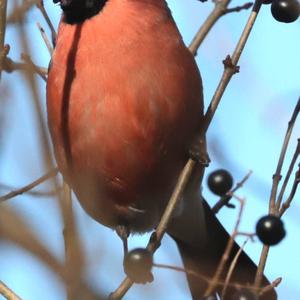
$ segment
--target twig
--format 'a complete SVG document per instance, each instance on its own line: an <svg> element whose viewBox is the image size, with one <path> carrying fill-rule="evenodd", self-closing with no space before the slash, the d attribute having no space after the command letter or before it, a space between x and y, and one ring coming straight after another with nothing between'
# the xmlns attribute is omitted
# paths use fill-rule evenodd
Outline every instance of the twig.
<svg viewBox="0 0 300 300"><path fill-rule="evenodd" d="M198 49L205 38L211 29L220 18L221 17L229 13L233 12L237 12L243 9L247 9L251 7L253 3L247 3L242 6L240 6L233 8L229 9L227 8L230 2L230 0L224 0L220 1L215 1L215 6L213 10L209 15L194 37L189 47L189 48L193 55L196 55Z"/></svg>
<svg viewBox="0 0 300 300"><path fill-rule="evenodd" d="M1 207L0 214L0 240L7 240L26 250L32 255L38 258L42 262L50 268L56 275L62 279L65 284L68 284L70 277L63 264L40 242L35 234L19 215L11 210L5 206ZM80 281L80 289L77 290L78 294L77 295L78 299L99 300L103 299L100 295L96 295L91 289L83 280L82 278L78 278Z"/></svg>
<svg viewBox="0 0 300 300"><path fill-rule="evenodd" d="M283 197L284 193L285 193L286 187L289 181L290 177L291 174L293 170L298 157L300 153L300 139L298 139L298 141L293 157L289 166L289 168L282 186L278 197L276 201L275 209L277 213L279 212Z"/></svg>
<svg viewBox="0 0 300 300"><path fill-rule="evenodd" d="M13 61L11 58L7 57L6 57L3 62L3 70L7 72L8 73L19 70L22 71L29 71L35 73L37 73L45 82L47 79L47 72L48 74L47 68L42 67L38 66L31 62L31 64L26 63L18 62Z"/></svg>
<svg viewBox="0 0 300 300"><path fill-rule="evenodd" d="M279 216L282 217L282 216L290 206L291 203L294 197L298 187L300 180L300 163L298 166L298 170L296 172L295 177L292 188L290 194L287 199L283 204L279 212Z"/></svg>
<svg viewBox="0 0 300 300"><path fill-rule="evenodd" d="M0 294L8 300L20 300L22 299L6 285L0 280Z"/></svg>
<svg viewBox="0 0 300 300"><path fill-rule="evenodd" d="M276 214L276 196L279 183L281 176L281 171L287 149L292 131L296 120L300 110L300 98L299 98L296 105L291 118L288 124L288 126L282 147L277 166L275 174L273 176L273 181L272 186L269 203L269 214ZM258 287L260 286L262 280L265 267L269 250L269 246L264 245L261 254L260 259L255 278L255 286Z"/></svg>
<svg viewBox="0 0 300 300"><path fill-rule="evenodd" d="M248 242L249 238L248 238L242 245L239 249L235 256L234 257L231 263L226 276L224 285L222 290L221 299L225 299L225 297L226 291L229 285L230 281L231 278L234 270L237 264L239 258L244 249L247 242Z"/></svg>
<svg viewBox="0 0 300 300"><path fill-rule="evenodd" d="M285 137L283 143L280 155L275 174L273 176L273 181L270 198L269 211L272 215L276 213L276 202L275 204L278 186L282 176L281 175L281 171L285 157L285 156L290 139L294 125L300 110L300 98L299 98L294 110L291 118L289 122L288 121L288 126Z"/></svg>
<svg viewBox="0 0 300 300"><path fill-rule="evenodd" d="M19 189L12 191L5 195L0 197L0 203L17 196L22 194L32 189L43 182L54 176L58 173L58 168L55 168L53 169L41 177L29 184Z"/></svg>
<svg viewBox="0 0 300 300"><path fill-rule="evenodd" d="M46 34L44 29L39 22L37 22L37 26L40 32L42 37L49 52L50 56L52 56L53 51L53 47L52 47L48 38Z"/></svg>
<svg viewBox="0 0 300 300"><path fill-rule="evenodd" d="M213 206L212 210L215 214L219 212L219 211L223 206L227 206L232 197L231 195L235 193L238 189L242 187L247 180L248 180L252 173L251 169L242 180L236 184L236 186L224 196Z"/></svg>
<svg viewBox="0 0 300 300"><path fill-rule="evenodd" d="M65 250L65 264L69 279L70 279L66 286L67 288L67 299L69 300L76 299L76 292L79 286L78 278L81 278L81 268L83 261L81 250L79 243L78 235L76 230L74 217L72 205L71 190L67 183L65 181L63 184L63 194L62 201L63 199L62 208L62 213L64 225L63 233Z"/></svg>
<svg viewBox="0 0 300 300"><path fill-rule="evenodd" d="M278 278L271 283L270 285L264 287L264 289L263 287L259 293L260 298L263 294L264 294L272 290L277 287L279 287L277 286L281 283L282 279L280 276L279 278Z"/></svg>
<svg viewBox="0 0 300 300"><path fill-rule="evenodd" d="M229 56L224 60L224 64L225 68L222 77L214 95L208 108L205 117L205 121L202 130L204 132L206 132L209 126L219 104L225 90L229 82L233 75L239 71L237 64L248 38L256 19L262 3L260 0L256 0L242 34L234 51L231 58Z"/></svg>
<svg viewBox="0 0 300 300"><path fill-rule="evenodd" d="M233 231L228 241L225 249L220 262L214 275L205 292L205 297L209 296L214 290L225 267L226 263L227 262L231 251L234 245L234 241L237 234L238 234L238 230L240 223L244 207L245 201L245 200L233 195L233 197L237 199L240 203L240 207L236 223Z"/></svg>
<svg viewBox="0 0 300 300"><path fill-rule="evenodd" d="M249 2L245 3L245 4L241 6L237 6L232 8L229 8L225 10L224 14L226 14L234 12L240 12L242 10L246 10L252 7L253 3L254 2Z"/></svg>
<svg viewBox="0 0 300 300"><path fill-rule="evenodd" d="M22 53L21 55L21 59L23 59L31 69L35 72L46 82L47 81L47 77L43 74L45 73L43 71L42 73L39 67L38 69L31 59L29 55Z"/></svg>
<svg viewBox="0 0 300 300"><path fill-rule="evenodd" d="M1 78L1 73L2 69L3 61L7 54L4 47L5 40L6 22L7 1L8 0L0 0L0 80Z"/></svg>
<svg viewBox="0 0 300 300"><path fill-rule="evenodd" d="M26 192L29 195L36 197L51 197L56 196L57 192L61 191L60 190L60 189L58 190L30 190ZM0 183L0 190L9 191L17 189L11 185L6 184L4 183Z"/></svg>
<svg viewBox="0 0 300 300"><path fill-rule="evenodd" d="M54 49L56 42L56 32L52 23L45 9L43 2L43 0L37 0L36 4L38 8L41 12L44 18L48 25L51 32L51 35L53 47Z"/></svg>
<svg viewBox="0 0 300 300"><path fill-rule="evenodd" d="M37 0L23 0L20 5L15 5L13 10L11 14L7 17L7 23L19 23L23 18L26 13L35 5Z"/></svg>

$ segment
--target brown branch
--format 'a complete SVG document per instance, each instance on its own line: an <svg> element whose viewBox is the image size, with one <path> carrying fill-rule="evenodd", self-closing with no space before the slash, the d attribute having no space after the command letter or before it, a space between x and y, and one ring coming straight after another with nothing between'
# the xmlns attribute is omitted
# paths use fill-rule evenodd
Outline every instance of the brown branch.
<svg viewBox="0 0 300 300"><path fill-rule="evenodd" d="M7 17L7 23L18 23L23 19L25 14L36 4L37 0L23 0L20 5L16 5L13 10L11 14Z"/></svg>
<svg viewBox="0 0 300 300"><path fill-rule="evenodd" d="M278 287L282 280L282 278L280 277L278 278L271 283L270 285L264 287L264 289L263 287L259 293L260 298L263 294L264 294L272 290L277 287Z"/></svg>
<svg viewBox="0 0 300 300"><path fill-rule="evenodd" d="M28 195L30 195L34 197L52 197L57 195L57 191L58 192L62 189L57 189L59 190L30 190L25 193ZM12 190L16 190L16 188L14 186L3 183L0 183L0 190L10 191Z"/></svg>
<svg viewBox="0 0 300 300"><path fill-rule="evenodd" d="M291 118L289 122L288 121L288 126L282 147L277 166L275 174L273 176L273 182L270 196L269 205L269 211L272 215L276 213L276 198L278 186L282 176L281 177L281 172L286 153L287 149L290 139L294 125L300 110L300 98L299 98L294 110Z"/></svg>
<svg viewBox="0 0 300 300"><path fill-rule="evenodd" d="M227 206L232 197L232 193L233 195L238 189L242 187L247 180L248 180L252 173L251 169L241 181L237 183L235 187L225 195L221 197L221 199L213 206L212 210L215 214L219 212L219 211L223 206Z"/></svg>
<svg viewBox="0 0 300 300"><path fill-rule="evenodd" d="M234 245L234 241L236 236L238 233L238 229L240 224L243 211L245 202L245 200L233 195L233 197L237 199L240 203L240 208L235 226L233 231L228 241L225 249L220 262L214 275L212 279L205 292L205 297L207 297L212 294L212 293L217 285L221 275L229 258L229 256Z"/></svg>
<svg viewBox="0 0 300 300"><path fill-rule="evenodd" d="M7 3L7 0L0 0L0 78L1 80L1 75L3 63L3 61L7 54L7 50L5 50L5 40L6 22Z"/></svg>
<svg viewBox="0 0 300 300"><path fill-rule="evenodd" d="M276 214L276 198L279 182L281 178L281 171L287 149L294 125L300 110L300 98L299 98L296 105L291 118L288 124L288 127L286 133L281 150L275 174L273 176L273 181L272 186L269 203L269 214ZM269 251L269 246L264 245L261 254L260 259L255 278L255 287L259 287L261 283Z"/></svg>
<svg viewBox="0 0 300 300"><path fill-rule="evenodd" d="M3 71L5 71L8 73L10 73L14 71L25 71L30 72L28 71L38 74L45 82L47 79L47 72L48 74L47 68L46 68L36 65L32 62L30 64L21 62L16 62L11 59L12 58L6 57L3 62Z"/></svg>
<svg viewBox="0 0 300 300"><path fill-rule="evenodd" d="M80 242L76 228L72 204L71 189L65 181L63 184L63 195L62 199L63 201L61 206L64 226L63 232L65 251L65 261L66 269L68 273L70 280L66 286L67 288L67 299L69 300L76 299L77 288L78 289L80 285L80 281L78 279L82 277L82 273L83 257Z"/></svg>
<svg viewBox="0 0 300 300"><path fill-rule="evenodd" d="M53 53L53 47L52 47L48 38L46 34L44 29L39 22L37 22L37 26L40 32L44 42L47 48L50 55L51 57Z"/></svg>
<svg viewBox="0 0 300 300"><path fill-rule="evenodd" d="M0 294L8 300L20 300L22 299L5 284L0 280Z"/></svg>
<svg viewBox="0 0 300 300"><path fill-rule="evenodd" d="M229 8L225 10L224 14L232 13L233 12L240 12L242 10L246 10L252 7L253 6L253 2L249 2L245 3L245 4L241 6L237 6L232 8Z"/></svg>
<svg viewBox="0 0 300 300"><path fill-rule="evenodd" d="M0 212L0 240L7 240L27 251L38 259L42 262L60 278L67 285L72 277L70 277L63 263L62 263L42 244L34 233L30 228L18 214L7 208L8 207L2 206ZM100 295L96 295L91 289L83 280L82 278L78 278L80 281L80 289L77 290L78 294L77 293L78 299L97 300L103 299Z"/></svg>
<svg viewBox="0 0 300 300"><path fill-rule="evenodd" d="M233 272L236 267L238 260L245 247L245 246L249 239L247 239L242 245L239 249L235 256L234 257L231 263L226 276L222 291L221 298L221 299L225 299L225 295L230 282L230 280L232 276Z"/></svg>
<svg viewBox="0 0 300 300"><path fill-rule="evenodd" d="M290 194L287 199L283 204L279 212L279 216L282 217L282 216L290 206L293 199L297 190L300 180L300 163L298 166L298 170L296 172L295 177L292 188Z"/></svg>
<svg viewBox="0 0 300 300"><path fill-rule="evenodd" d="M277 197L275 208L276 206L276 213L279 213L280 208L285 191L290 178L290 176L293 170L298 157L300 153L300 139L298 139L298 142L295 151L288 169L288 171L285 178L279 194L278 199Z"/></svg>
<svg viewBox="0 0 300 300"><path fill-rule="evenodd" d="M32 189L50 178L55 176L58 172L58 168L55 168L53 169L41 177L29 184L19 189L12 191L5 195L0 197L0 203L15 197L24 193Z"/></svg>
<svg viewBox="0 0 300 300"><path fill-rule="evenodd" d="M37 0L36 5L41 12L51 32L52 44L54 49L56 42L56 32L52 23L49 16L48 15L47 11L45 9L43 2L43 0Z"/></svg>

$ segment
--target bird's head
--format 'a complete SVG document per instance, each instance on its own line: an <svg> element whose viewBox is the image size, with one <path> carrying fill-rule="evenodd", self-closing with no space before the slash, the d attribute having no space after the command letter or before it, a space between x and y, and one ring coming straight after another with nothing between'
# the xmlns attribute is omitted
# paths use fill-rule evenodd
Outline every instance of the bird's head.
<svg viewBox="0 0 300 300"><path fill-rule="evenodd" d="M104 6L107 0L53 0L54 3L59 3L63 11L64 15L64 20L66 23L73 24L80 23L87 19L88 19L99 13L100 11Z"/></svg>

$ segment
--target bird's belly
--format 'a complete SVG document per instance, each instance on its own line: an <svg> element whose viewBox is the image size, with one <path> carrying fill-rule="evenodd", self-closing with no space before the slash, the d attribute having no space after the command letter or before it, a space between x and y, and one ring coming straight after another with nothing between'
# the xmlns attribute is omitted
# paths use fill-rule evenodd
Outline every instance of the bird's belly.
<svg viewBox="0 0 300 300"><path fill-rule="evenodd" d="M182 167L187 158L187 148L192 138L199 129L201 123L202 109L201 81L196 66L184 48L173 57L163 51L155 53L150 58L147 52L132 54L135 59L126 60L126 54L116 50L116 55L107 55L105 48L80 48L75 51L71 44L66 46L58 43L53 59L47 85L47 99L48 121L58 166L73 189L82 205L91 216L103 224L112 227L124 223L129 223L133 230L142 231L152 229L157 223ZM181 58L182 64L178 63L177 55ZM117 59L120 63L113 63Z"/></svg>

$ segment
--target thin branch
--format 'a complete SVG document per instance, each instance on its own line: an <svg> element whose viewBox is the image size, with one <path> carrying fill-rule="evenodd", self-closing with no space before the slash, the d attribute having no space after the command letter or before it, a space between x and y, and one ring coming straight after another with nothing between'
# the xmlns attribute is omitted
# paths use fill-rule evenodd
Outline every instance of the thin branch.
<svg viewBox="0 0 300 300"><path fill-rule="evenodd" d="M82 273L83 257L77 231L76 229L74 216L72 204L71 189L65 181L63 184L63 196L62 198L63 202L61 207L64 225L63 233L65 250L65 261L66 269L68 273L70 280L66 286L67 288L67 299L69 300L76 299L76 294L79 287L79 281L78 279L82 277Z"/></svg>
<svg viewBox="0 0 300 300"><path fill-rule="evenodd" d="M43 2L43 0L37 0L36 4L38 8L41 12L44 18L48 25L51 32L51 35L53 48L55 47L56 39L56 32L52 23L49 16L48 15L47 11L45 9Z"/></svg>
<svg viewBox="0 0 300 300"><path fill-rule="evenodd" d="M8 300L20 300L22 299L5 284L0 280L0 294Z"/></svg>
<svg viewBox="0 0 300 300"><path fill-rule="evenodd" d="M285 193L286 187L289 181L290 177L290 176L293 170L298 157L300 153L300 139L298 139L298 142L295 151L288 169L288 171L285 178L282 186L278 197L276 201L275 209L277 213L279 212L283 197L284 193Z"/></svg>
<svg viewBox="0 0 300 300"><path fill-rule="evenodd" d="M193 55L196 55L197 51L205 38L209 32L218 20L223 16L229 13L234 12L238 12L245 9L249 9L253 4L254 3L247 3L242 6L238 6L234 8L229 8L228 10L228 6L230 2L230 0L223 0L221 1L215 1L215 6L213 10L209 15L194 37L189 47L189 48Z"/></svg>
<svg viewBox="0 0 300 300"><path fill-rule="evenodd" d="M300 180L300 164L298 165L298 169L296 172L295 177L292 188L290 194L287 199L283 204L279 212L279 216L282 217L282 216L290 206L292 201L293 200L299 184Z"/></svg>
<svg viewBox="0 0 300 300"><path fill-rule="evenodd" d="M233 12L240 12L242 10L246 10L252 7L253 6L253 2L249 2L245 3L245 4L241 6L237 6L232 8L229 8L225 10L224 14L232 13Z"/></svg>
<svg viewBox="0 0 300 300"><path fill-rule="evenodd" d="M67 271L63 263L60 262L39 240L35 234L30 228L20 215L7 208L6 206L2 206L0 212L0 240L7 240L27 251L49 267L56 275L62 279L65 284L68 284L70 280L70 276ZM99 300L103 299L100 295L96 295L91 289L84 281L81 277L77 279L80 280L80 289L78 289L78 299Z"/></svg>
<svg viewBox="0 0 300 300"><path fill-rule="evenodd" d="M7 50L6 52L4 45L5 45L5 40L6 22L7 3L7 0L0 0L0 80L1 78L1 73L2 69L3 61L7 54Z"/></svg>
<svg viewBox="0 0 300 300"><path fill-rule="evenodd" d="M222 290L221 299L225 299L225 295L230 282L230 280L232 276L234 270L237 264L239 258L244 249L247 242L248 242L249 238L242 244L242 245L239 249L235 256L234 257L231 263L225 279L225 282Z"/></svg>
<svg viewBox="0 0 300 300"><path fill-rule="evenodd" d="M47 79L47 72L48 74L47 68L42 67L34 64L34 63L31 62L30 64L21 62L16 62L11 59L12 58L6 57L3 62L3 71L5 71L8 73L19 70L22 71L29 71L38 74L45 82Z"/></svg>
<svg viewBox="0 0 300 300"><path fill-rule="evenodd" d="M263 288L261 290L259 294L259 298L260 297L264 294L272 290L277 287L278 287L282 280L282 278L280 277L278 278L271 283L270 285L266 286Z"/></svg>
<svg viewBox="0 0 300 300"><path fill-rule="evenodd" d="M300 110L300 98L299 98L294 110L291 118L289 122L288 121L288 126L282 147L277 166L275 174L273 176L273 182L270 197L269 211L272 215L276 213L276 202L275 204L278 186L282 176L281 175L281 171L285 157L287 149L290 139L294 125Z"/></svg>
<svg viewBox="0 0 300 300"><path fill-rule="evenodd" d="M244 184L249 178L252 174L252 171L250 170L241 181L237 183L235 187L225 195L213 206L212 210L215 214L219 212L219 211L223 206L227 206L232 197L232 193L233 195L239 188L243 187Z"/></svg>
<svg viewBox="0 0 300 300"><path fill-rule="evenodd" d="M12 191L5 195L0 197L0 203L15 197L24 193L32 189L40 184L45 181L52 177L56 176L56 175L58 172L58 168L55 168L53 169L41 177L29 184L19 189Z"/></svg>
<svg viewBox="0 0 300 300"><path fill-rule="evenodd" d="M44 29L39 22L37 22L37 26L40 32L46 46L49 52L50 56L52 56L53 52L53 47L52 47L48 38L46 34Z"/></svg>
<svg viewBox="0 0 300 300"><path fill-rule="evenodd" d="M227 86L233 75L239 71L237 64L247 41L258 14L262 3L260 0L256 0L242 34L234 51L231 58L229 56L223 61L225 68L222 77L214 95L208 108L205 117L205 121L202 130L204 132L206 132L216 111L222 97Z"/></svg>
<svg viewBox="0 0 300 300"><path fill-rule="evenodd" d="M53 197L57 195L57 193L62 189L57 189L59 190L30 190L26 192L28 196L29 195L30 195L34 197ZM8 191L15 190L17 189L11 185L6 184L4 183L0 183L0 190Z"/></svg>
<svg viewBox="0 0 300 300"><path fill-rule="evenodd" d="M18 23L23 19L25 14L36 4L37 0L23 0L20 5L15 5L13 10L11 14L7 17L7 23Z"/></svg>
<svg viewBox="0 0 300 300"><path fill-rule="evenodd" d="M239 200L240 206L240 207L236 223L233 231L228 241L225 249L220 262L214 275L212 279L205 292L206 297L210 295L214 290L217 285L218 282L227 262L229 258L229 256L234 245L234 241L236 236L238 233L238 229L240 224L243 211L245 202L245 200L233 195L235 199Z"/></svg>
<svg viewBox="0 0 300 300"><path fill-rule="evenodd" d="M287 149L294 125L300 110L300 98L299 98L296 105L291 118L288 124L288 126L282 147L277 166L275 174L273 176L273 182L270 196L269 205L269 214L276 214L276 198L279 182L281 178L281 171ZM255 278L255 283L254 283L257 288L260 286L262 280L265 267L269 251L269 246L264 245L261 254L260 259Z"/></svg>

